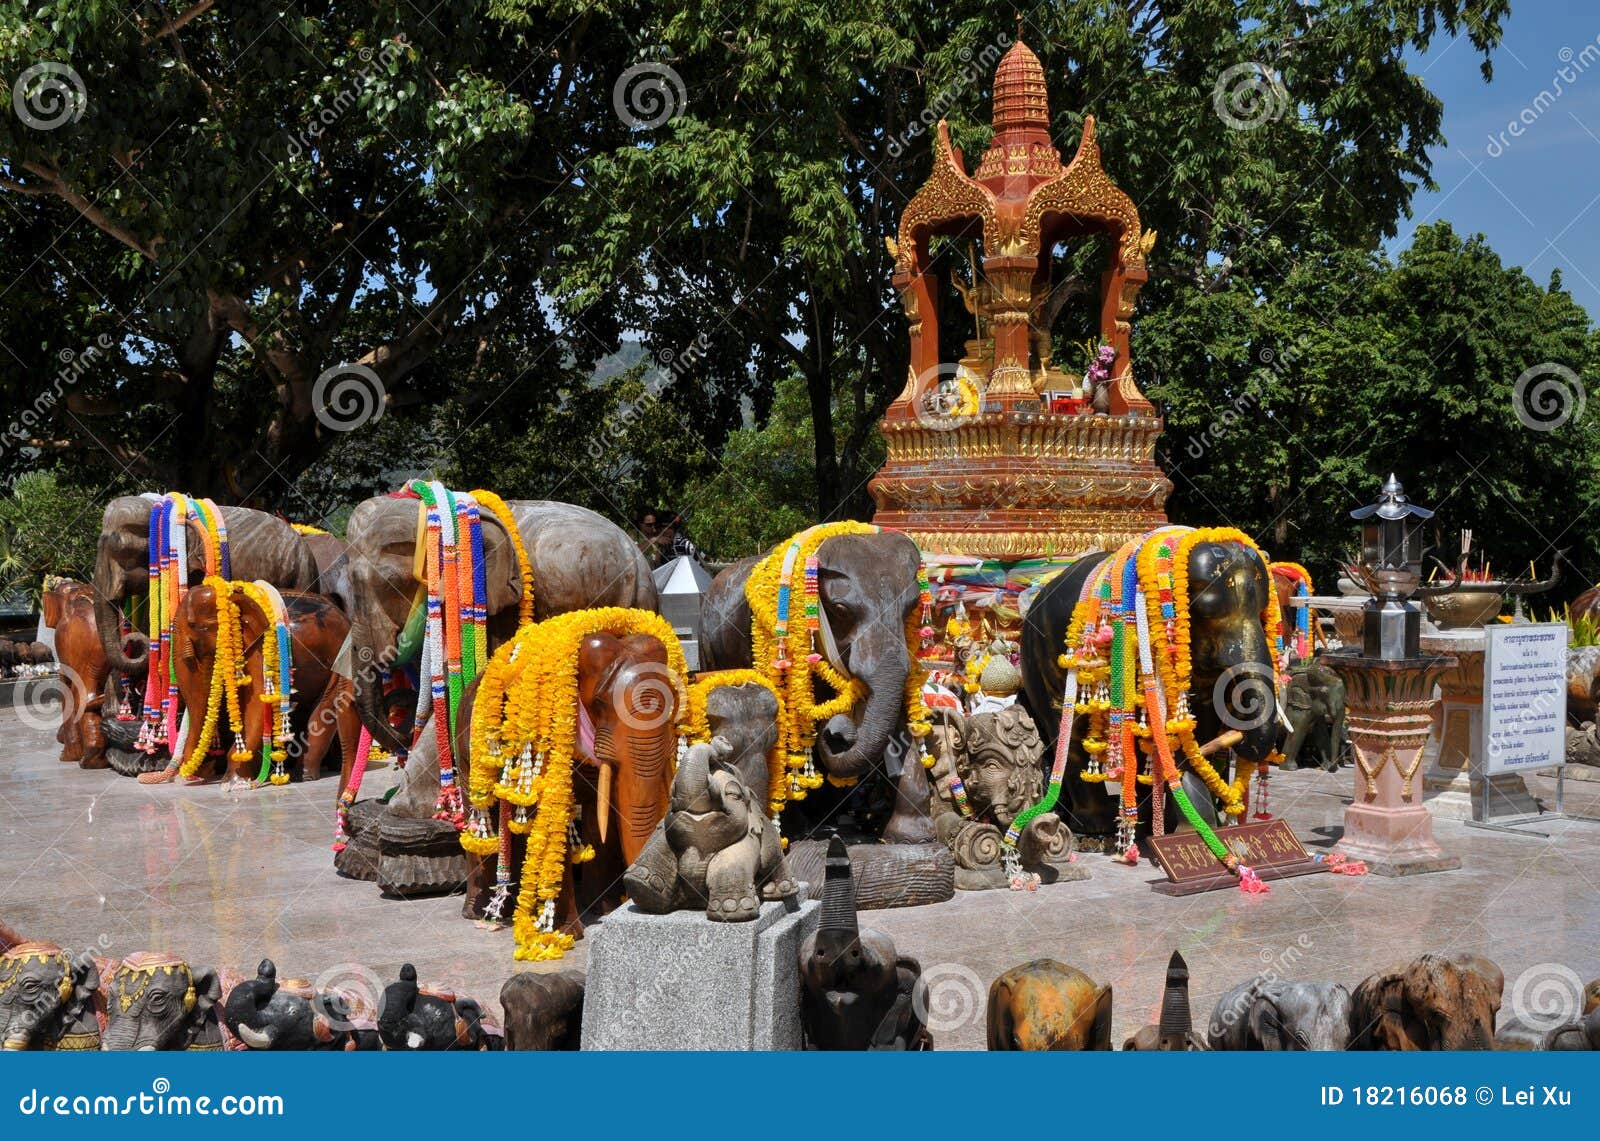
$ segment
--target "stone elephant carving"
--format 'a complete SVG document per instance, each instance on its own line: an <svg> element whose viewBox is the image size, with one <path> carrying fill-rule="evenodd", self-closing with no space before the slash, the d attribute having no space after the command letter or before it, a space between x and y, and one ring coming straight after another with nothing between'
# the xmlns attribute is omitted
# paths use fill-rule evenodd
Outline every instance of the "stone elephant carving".
<svg viewBox="0 0 1600 1141"><path fill-rule="evenodd" d="M1291 770L1315 764L1330 772L1336 770L1342 762L1346 741L1345 716L1345 684L1338 674L1317 660L1292 665L1284 700L1284 712L1292 728L1283 746L1284 759L1281 768Z"/></svg>
<svg viewBox="0 0 1600 1141"><path fill-rule="evenodd" d="M1480 955L1460 953L1427 953L1402 966L1374 974L1361 982L1351 996L1351 1050L1485 1050L1494 1048L1497 1014L1504 988L1504 974L1494 962Z"/></svg>
<svg viewBox="0 0 1600 1141"><path fill-rule="evenodd" d="M1591 1051L1600 1050L1600 1007L1590 1010L1580 1019L1552 1029L1545 1034L1541 1048L1548 1050L1579 1051Z"/></svg>
<svg viewBox="0 0 1600 1141"><path fill-rule="evenodd" d="M316 593L281 591L290 631L293 689L291 722L295 739L288 751L292 770L305 780L318 780L327 751L336 740L341 744L342 761L339 792L349 779L361 725L346 680L332 668L349 630L349 620L332 600ZM275 635L275 625L256 602L236 589L231 596L238 609L248 683L239 690L243 727L225 726L226 706L220 718L216 746L227 752L232 733L238 734L251 759L230 764L230 781L249 786L258 770L265 723L263 637ZM174 621L174 660L179 692L187 709L205 711L215 660L218 617L216 592L210 584L191 588L180 603ZM190 713L191 737L199 731L199 715Z"/></svg>
<svg viewBox="0 0 1600 1141"><path fill-rule="evenodd" d="M969 715L943 708L933 711L934 728L928 743L935 762L930 772L936 833L951 849L956 865L956 884L965 891L1006 886L1010 878L1002 859L1002 837L1016 816L1041 799L1044 793L1043 745L1030 714L1018 704L1000 710ZM1022 867L1050 883L1065 877L1071 866L1074 837L1058 815L1052 812L1036 816L1018 838L1017 847Z"/></svg>
<svg viewBox="0 0 1600 1141"><path fill-rule="evenodd" d="M580 1048L583 1003L586 978L581 971L562 971L555 973L520 972L510 977L502 987L500 998L504 1019L504 1049L509 1050L545 1050L572 1051Z"/></svg>
<svg viewBox="0 0 1600 1141"><path fill-rule="evenodd" d="M148 649L146 632L136 630L127 636L128 649L124 652L120 608L125 599L144 592L148 585L150 501L140 496L123 496L110 500L103 514L93 579L96 624L102 648L112 668L137 679L146 671ZM242 507L220 507L227 528L231 577L249 581L261 579L281 589L313 590L318 577L316 561L298 533L280 517ZM190 583L197 585L204 577L204 556L196 525L191 523L188 547Z"/></svg>
<svg viewBox="0 0 1600 1141"><path fill-rule="evenodd" d="M932 1040L922 1020L928 1004L919 962L912 957L897 955L893 941L885 934L858 926L851 859L846 845L837 835L828 842L819 927L805 938L800 951L802 1025L807 1049L904 1051L932 1049Z"/></svg>
<svg viewBox="0 0 1600 1141"><path fill-rule="evenodd" d="M1038 959L1006 971L990 985L987 1007L987 1048L995 1051L1047 1051L1112 1050L1111 1033L1113 994L1111 985L1098 986L1086 975L1075 968L1051 959Z"/></svg>
<svg viewBox="0 0 1600 1141"><path fill-rule="evenodd" d="M1275 667L1261 615L1274 596L1267 566L1257 551L1236 540L1197 542L1188 556L1190 634L1192 658L1190 704L1196 723L1195 740L1207 743L1224 733L1225 702L1217 699L1224 678L1254 675L1272 679ZM1021 645L1025 703L1051 756L1061 724L1065 671L1062 662L1066 633L1085 582L1108 556L1098 553L1084 557L1042 587L1024 618ZM1081 747L1082 733L1075 733L1058 810L1079 839L1107 837L1116 830L1118 803L1101 785L1080 780L1087 759ZM1265 762L1279 743L1280 730L1271 685L1256 687L1247 728L1233 748L1238 759ZM1203 786L1185 771L1185 785L1190 798L1205 816L1212 803ZM1148 835L1151 798L1147 791L1140 796L1140 836ZM1180 820L1178 809L1168 800L1165 819Z"/></svg>
<svg viewBox="0 0 1600 1141"><path fill-rule="evenodd" d="M432 1051L447 1050L498 1050L504 1047L504 1035L475 1000L449 992L418 986L416 968L409 963L402 965L399 979L386 987L380 999L377 1024L383 1047L388 1050Z"/></svg>
<svg viewBox="0 0 1600 1141"><path fill-rule="evenodd" d="M51 943L21 942L0 954L0 1051L42 1050L98 1050L101 1045L101 1028L95 1012L102 1001L100 968L95 959L88 951L72 956Z"/></svg>
<svg viewBox="0 0 1600 1141"><path fill-rule="evenodd" d="M762 902L796 898L798 886L788 872L776 824L768 819L765 786L760 793L750 788L732 765L733 747L725 739L714 737L710 743L691 745L679 766L668 812L625 875L624 884L632 901L643 911L656 914L701 907L713 921L742 921L756 918Z"/></svg>
<svg viewBox="0 0 1600 1141"><path fill-rule="evenodd" d="M314 591L332 600L348 618L353 614L354 597L349 546L345 540L328 533L302 533L302 540L312 555L317 568L317 581Z"/></svg>
<svg viewBox="0 0 1600 1141"><path fill-rule="evenodd" d="M104 1050L210 1051L224 1049L217 1009L222 997L220 976L214 968L197 969L172 954L142 951L126 958L115 970L107 996L108 1023L103 1040Z"/></svg>
<svg viewBox="0 0 1600 1141"><path fill-rule="evenodd" d="M426 590L417 573L418 499L380 495L356 506L345 531L349 549L350 586L354 599L351 638L357 708L375 743L393 752L404 752L410 743L389 723L381 690L381 668L406 664L420 646L403 637ZM578 506L552 501L507 501L529 561L534 585L534 616L537 620L579 609L610 606L657 610L658 596L647 562L624 531L598 514ZM517 630L523 586L515 548L503 525L492 511L481 512L490 653Z"/></svg>
<svg viewBox="0 0 1600 1141"><path fill-rule="evenodd" d="M371 1009L365 1009L359 997L333 990L318 991L307 979L279 979L272 959L263 959L254 978L237 983L228 994L223 1017L229 1031L248 1049L275 1051L358 1050L381 1048Z"/></svg>
<svg viewBox="0 0 1600 1141"><path fill-rule="evenodd" d="M595 633L581 640L577 670L578 700L593 730L593 751L574 757L573 776L580 837L595 855L575 872L569 863L559 909L563 931L581 937L583 912L604 913L621 904L623 872L639 857L670 804L677 740L675 692L661 683L670 670L666 648L653 636ZM407 767L405 788L395 798L406 813L431 802L438 786L436 754L421 750ZM462 911L468 919L482 918L496 882L496 857L468 857L467 897ZM468 688L457 723L455 755L467 759L458 778L470 785L472 767L485 759L470 756L470 730L477 685ZM520 868L526 840L515 834L512 843L512 868Z"/></svg>
<svg viewBox="0 0 1600 1141"><path fill-rule="evenodd" d="M109 767L105 754L107 744L102 721L111 669L100 642L95 618L93 589L85 583L62 579L43 594L43 624L55 631L56 652L60 664L59 683L63 688L62 723L55 738L62 746L60 760L89 770Z"/></svg>
<svg viewBox="0 0 1600 1141"><path fill-rule="evenodd" d="M1352 1001L1349 989L1340 983L1303 982L1258 978L1232 988L1218 1002L1211 1015L1208 1037L1211 1050L1282 1051L1292 1050L1335 1051L1347 1049L1350 1040Z"/></svg>
<svg viewBox="0 0 1600 1141"><path fill-rule="evenodd" d="M864 697L847 713L838 713L819 727L815 752L819 766L834 778L855 778L886 771L885 757L893 736L905 727L905 685L913 664L906 640L907 625L920 598L918 549L911 539L897 532L834 535L817 547L819 607L834 649L828 656L867 689ZM853 788L842 797L824 788L793 807L784 817L796 816L790 831L798 836L825 819L829 829L838 828L838 801L848 797L854 811L888 818L876 831L886 842L927 843L936 840L927 813L927 783L920 764L901 765L900 789L889 787L880 807L863 804L863 795ZM701 665L708 670L752 667L752 612L744 588L759 559L750 557L719 573L702 600Z"/></svg>

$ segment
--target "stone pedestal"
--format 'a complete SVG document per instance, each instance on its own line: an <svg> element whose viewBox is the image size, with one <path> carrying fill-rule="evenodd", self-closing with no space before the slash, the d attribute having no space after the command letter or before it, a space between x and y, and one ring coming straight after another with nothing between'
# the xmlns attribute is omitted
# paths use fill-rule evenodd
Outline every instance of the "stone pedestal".
<svg viewBox="0 0 1600 1141"><path fill-rule="evenodd" d="M1540 808L1519 773L1502 773L1485 778L1481 771L1485 754L1482 738L1482 713L1485 636L1481 627L1423 633L1421 643L1424 653L1452 656L1458 664L1438 675L1439 706L1424 754L1424 797L1428 808L1438 817L1450 819L1484 819L1493 816L1537 814Z"/></svg>
<svg viewBox="0 0 1600 1141"><path fill-rule="evenodd" d="M803 883L796 908L780 903L764 903L756 920L743 923L712 922L703 911L680 911L665 915L646 915L630 903L588 930L590 945L582 1030L583 1050L801 1050L799 951L804 938L818 927L819 903L808 901Z"/></svg>
<svg viewBox="0 0 1600 1141"><path fill-rule="evenodd" d="M1395 661L1341 653L1325 655L1321 660L1340 674L1347 686L1347 721L1356 764L1353 804L1345 812L1344 835L1337 848L1348 856L1365 861L1372 873L1395 876L1459 868L1460 859L1446 855L1432 837L1432 816L1424 805L1420 767L1432 720L1433 688L1440 676L1458 665L1453 656L1433 655Z"/></svg>

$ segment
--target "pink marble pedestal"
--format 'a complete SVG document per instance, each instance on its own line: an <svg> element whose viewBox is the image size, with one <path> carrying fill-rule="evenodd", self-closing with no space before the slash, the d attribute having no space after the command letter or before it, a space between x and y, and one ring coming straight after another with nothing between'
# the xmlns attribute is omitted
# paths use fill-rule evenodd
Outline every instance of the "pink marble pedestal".
<svg viewBox="0 0 1600 1141"><path fill-rule="evenodd" d="M1434 701L1433 688L1441 675L1458 664L1455 657L1435 655L1395 661L1335 653L1319 659L1339 673L1346 683L1346 716L1356 762L1354 799L1345 813L1344 834L1337 848L1349 857L1364 861L1373 874L1397 876L1459 868L1459 858L1446 855L1432 837L1433 817L1423 803L1422 753L1429 739Z"/></svg>

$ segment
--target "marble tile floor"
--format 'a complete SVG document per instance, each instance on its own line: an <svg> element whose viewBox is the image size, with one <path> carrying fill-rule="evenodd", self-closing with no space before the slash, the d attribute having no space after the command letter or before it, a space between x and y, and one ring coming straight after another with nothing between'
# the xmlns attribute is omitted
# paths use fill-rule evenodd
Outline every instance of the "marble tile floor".
<svg viewBox="0 0 1600 1141"><path fill-rule="evenodd" d="M1088 854L1093 879L1026 892L961 893L944 905L867 914L865 922L891 935L902 952L920 958L931 985L932 1020L940 1048L982 1048L986 986L1002 970L1034 958L1053 956L1116 988L1115 1041L1155 1018L1170 952L1179 948L1189 961L1197 1023L1226 989L1263 971L1354 984L1369 973L1427 950L1472 949L1498 961L1508 977L1504 1013L1511 1013L1520 976L1529 987L1543 964L1563 964L1585 981L1600 976L1600 823L1554 821L1538 827L1550 838L1489 832L1440 819L1435 835L1464 865L1456 871L1399 879L1318 875L1276 882L1268 896L1246 897L1233 889L1174 899L1151 892L1152 868L1129 869ZM215 787L142 787L130 778L58 764L52 737L0 707L0 919L19 933L111 957L160 948L252 975L261 957L272 957L282 975L388 981L409 960L424 978L494 1003L505 977L530 966L513 961L510 931L486 932L460 917L460 896L403 901L381 898L375 885L336 876L330 851L335 779L231 795ZM1272 804L1312 851L1329 850L1339 832L1353 777L1346 771L1282 773L1272 781ZM1600 817L1600 782L1567 782L1567 812ZM1554 802L1554 781L1534 776L1529 784L1548 805ZM369 776L368 793L385 791L392 775L380 769ZM583 967L586 947L581 940L565 965Z"/></svg>

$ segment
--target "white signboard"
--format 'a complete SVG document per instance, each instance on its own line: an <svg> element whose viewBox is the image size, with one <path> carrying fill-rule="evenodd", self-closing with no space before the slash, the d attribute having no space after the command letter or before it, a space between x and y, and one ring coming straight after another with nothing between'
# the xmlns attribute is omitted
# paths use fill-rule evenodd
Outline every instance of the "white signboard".
<svg viewBox="0 0 1600 1141"><path fill-rule="evenodd" d="M1565 623L1492 623L1485 628L1486 644L1482 717L1486 774L1540 770L1565 764L1566 671L1569 630Z"/></svg>

